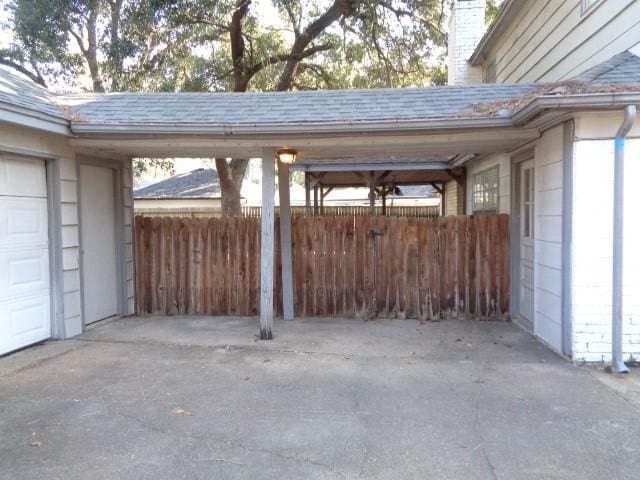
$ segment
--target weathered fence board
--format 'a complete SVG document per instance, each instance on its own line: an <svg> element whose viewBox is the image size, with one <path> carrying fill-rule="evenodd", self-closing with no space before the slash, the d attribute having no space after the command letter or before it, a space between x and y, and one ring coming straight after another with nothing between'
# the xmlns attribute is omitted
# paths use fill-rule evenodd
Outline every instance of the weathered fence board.
<svg viewBox="0 0 640 480"><path fill-rule="evenodd" d="M294 306L297 316L321 316L407 318L434 320L451 317L494 318L504 315L509 309L509 244L508 215L483 215L449 217L434 219L351 216L294 218L292 232L293 250ZM135 217L137 309L140 314L255 315L259 312L260 263L260 219L255 217L241 218L161 218ZM274 309L282 311L279 230L277 223L274 280Z"/></svg>

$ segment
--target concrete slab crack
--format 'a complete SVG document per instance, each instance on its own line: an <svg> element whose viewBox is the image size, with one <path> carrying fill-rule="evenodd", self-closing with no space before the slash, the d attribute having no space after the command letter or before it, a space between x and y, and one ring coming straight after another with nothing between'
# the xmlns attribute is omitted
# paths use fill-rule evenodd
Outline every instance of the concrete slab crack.
<svg viewBox="0 0 640 480"><path fill-rule="evenodd" d="M484 379L486 371L486 363L483 362L479 379L483 381L476 380L474 383L479 385L478 392L474 399L473 404L474 417L473 426L475 436L481 441L474 449L480 452L487 466L492 479L498 480L498 476L496 472L496 469L490 458L485 445L485 440L482 434L482 430L480 427L480 419L479 414L480 400L483 394L486 382Z"/></svg>
<svg viewBox="0 0 640 480"><path fill-rule="evenodd" d="M208 435L197 435L172 431L158 427L136 416L122 412L114 412L118 415L134 421L140 425L154 432L179 438L183 438L194 439L200 441L205 441L254 453L264 454L272 456L284 461L309 464L326 469L347 479L346 474L336 469L331 465L320 462L306 457L290 456L275 452L271 450L252 447L231 440L225 439L214 438ZM209 459L209 461L224 461L240 465L245 465L243 463L222 459Z"/></svg>

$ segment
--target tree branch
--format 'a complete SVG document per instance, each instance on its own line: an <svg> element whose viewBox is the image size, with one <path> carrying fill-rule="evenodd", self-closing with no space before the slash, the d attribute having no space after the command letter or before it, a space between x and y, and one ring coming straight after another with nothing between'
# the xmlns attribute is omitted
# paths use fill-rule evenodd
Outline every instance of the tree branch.
<svg viewBox="0 0 640 480"><path fill-rule="evenodd" d="M234 91L239 92L244 92L247 88L247 84L244 80L243 64L245 48L242 29L251 4L251 0L236 0L236 6L233 12L229 30L231 46L231 53L234 76Z"/></svg>
<svg viewBox="0 0 640 480"><path fill-rule="evenodd" d="M256 74L268 66L283 62L295 61L299 62L304 59L314 55L319 52L331 50L332 46L329 44L320 44L322 45L313 46L297 54L292 53L276 55L270 57L252 66L247 70L246 75L249 78L246 78L247 82Z"/></svg>
<svg viewBox="0 0 640 480"><path fill-rule="evenodd" d="M299 56L307 47L310 43L314 40L329 26L342 17L350 14L354 11L351 0L335 0L333 4L319 17L306 27L299 37L295 41L291 51L290 57L281 75L276 88L277 91L285 91L289 89L297 72L297 68L300 62Z"/></svg>
<svg viewBox="0 0 640 480"><path fill-rule="evenodd" d="M47 88L46 82L39 73L34 73L30 71L21 65L8 58L4 57L0 57L0 64L8 66L30 78L34 82L46 88Z"/></svg>

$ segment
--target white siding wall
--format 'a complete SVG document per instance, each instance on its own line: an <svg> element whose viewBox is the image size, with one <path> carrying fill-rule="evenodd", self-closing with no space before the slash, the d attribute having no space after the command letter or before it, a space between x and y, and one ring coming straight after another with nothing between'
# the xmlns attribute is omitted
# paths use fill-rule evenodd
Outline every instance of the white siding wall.
<svg viewBox="0 0 640 480"><path fill-rule="evenodd" d="M445 186L445 204L444 215L446 216L457 215L457 203L458 199L457 195L458 191L458 185L456 181L450 180Z"/></svg>
<svg viewBox="0 0 640 480"><path fill-rule="evenodd" d="M126 292L126 309L125 314L135 314L135 305L134 298L135 294L134 271L134 256L133 233L133 187L131 161L123 163L122 174L123 216L124 232L124 241Z"/></svg>
<svg viewBox="0 0 640 480"><path fill-rule="evenodd" d="M473 176L482 171L497 165L499 169L499 198L498 213L510 214L511 164L510 154L502 153L500 154L492 154L480 160L471 162L467 166L467 193L466 197L467 205L467 214L473 214Z"/></svg>
<svg viewBox="0 0 640 480"><path fill-rule="evenodd" d="M541 0L526 2L522 10L487 56L484 67L495 59L497 68L497 82L503 83L556 81L571 78L625 50L640 42L640 2L636 0L608 0L602 1L583 15L580 0Z"/></svg>
<svg viewBox="0 0 640 480"><path fill-rule="evenodd" d="M53 293L54 299L59 292L62 304L59 309L62 313L66 339L82 333L83 328L79 263L79 228L77 162L73 150L69 148L65 138L17 126L3 125L0 131L0 150L22 153L36 157L53 159L54 178L58 177L58 184L53 186L59 193L59 202L52 204L52 208L61 221L60 249L51 253L60 259L62 271L62 285L58 285L59 291ZM124 244L126 287L126 305L125 314L134 314L134 299L133 236L132 227L133 221L132 176L131 164L127 161L122 164L122 197L124 225Z"/></svg>
<svg viewBox="0 0 640 480"><path fill-rule="evenodd" d="M76 161L74 156L73 158L64 158L59 160L59 170L61 194L62 253L63 263L64 291L64 301L66 336L70 337L80 334L82 330L79 258L80 253L79 248L78 191Z"/></svg>
<svg viewBox="0 0 640 480"><path fill-rule="evenodd" d="M612 139L597 139L605 134L611 136L622 122L622 115L611 115L603 120L602 115L583 115L577 121L574 161L575 181L574 185L573 306L573 348L575 361L609 361L611 357L612 233L614 143ZM640 202L640 191L637 187L640 176L640 128L636 127L627 143L627 154L625 164L625 214L623 318L623 350L625 359L640 359L640 251L637 247L640 243L640 224L638 213Z"/></svg>
<svg viewBox="0 0 640 480"><path fill-rule="evenodd" d="M562 315L562 206L564 139L564 126L558 126L544 133L535 148L535 228L534 279L535 292L534 305L534 333L556 350L562 351L562 333L561 329Z"/></svg>

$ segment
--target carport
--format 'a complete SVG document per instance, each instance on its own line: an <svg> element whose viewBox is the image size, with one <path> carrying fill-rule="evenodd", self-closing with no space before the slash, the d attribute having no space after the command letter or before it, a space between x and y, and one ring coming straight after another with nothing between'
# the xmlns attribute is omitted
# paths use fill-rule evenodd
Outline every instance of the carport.
<svg viewBox="0 0 640 480"><path fill-rule="evenodd" d="M440 185L451 180L463 182L464 172L460 165L476 156L512 150L538 137L537 129L530 128L514 128L512 119L495 114L477 114L475 104L489 101L512 101L532 90L533 86L519 85L494 86L488 87L447 87L424 89L256 94L239 95L157 94L75 95L64 100L77 113L72 125L75 137L69 141L77 151L107 158L158 157L259 157L263 159L260 273L260 322L261 338L271 338L274 309L274 271L280 267L274 263L275 235L274 200L276 162L281 185L288 184L288 165L278 160L278 151L282 149L294 150L299 160L299 168L326 175L322 182L349 183L369 177L369 188L375 188L386 178L395 183L426 183ZM280 248L283 316L292 320L294 313L294 281L292 268L291 223L288 189L280 189ZM372 165L371 158L388 160ZM465 200L458 200L461 209Z"/></svg>
<svg viewBox="0 0 640 480"><path fill-rule="evenodd" d="M26 296L39 295L42 320L28 328L39 335L2 352L48 338L70 338L82 332L91 321L113 315L147 314L260 315L261 337L271 339L274 311L289 319L300 312L317 316L368 316L388 312L395 318L437 319L442 315L523 316L538 336L568 355L576 342L572 334L572 267L576 264L570 245L572 169L574 157L589 147L574 135L578 130L592 142L599 110L609 110L606 136L613 138L622 107L638 101L634 89L605 86L484 85L405 89L230 94L218 93L98 94L54 95L1 68L2 154L20 167L37 160L39 172L46 168L46 185L39 185L41 225L48 223L49 243L40 235L28 254L49 252L50 282L35 282L47 278L45 264L31 270L34 290L0 297L0 306L12 310L6 317L20 323L18 312L30 309ZM260 157L263 161L263 212L260 220L152 221L133 222L131 159L149 157ZM275 166L279 162L280 185L287 184L288 172L277 152L296 153L299 166L333 184L360 182L383 189L406 181L445 184L447 218L433 220L365 218L331 222L325 219L290 218L287 188L280 189L282 211L279 220L274 216ZM533 217L532 203L518 196L528 177L531 190L534 173L547 183L534 182L541 200ZM111 292L108 309L92 312L99 302L91 302L105 286ZM475 203L490 196L494 202L479 215L460 215L477 211ZM22 249L20 241L0 246L10 256ZM520 218L527 218L537 230L521 228ZM1 276L12 288L20 277ZM99 233L102 225L111 227L108 237ZM464 186L465 175L472 179L473 189ZM241 307L229 312L230 298ZM12 328L5 319L2 329ZM378 261L386 254L388 264Z"/></svg>

